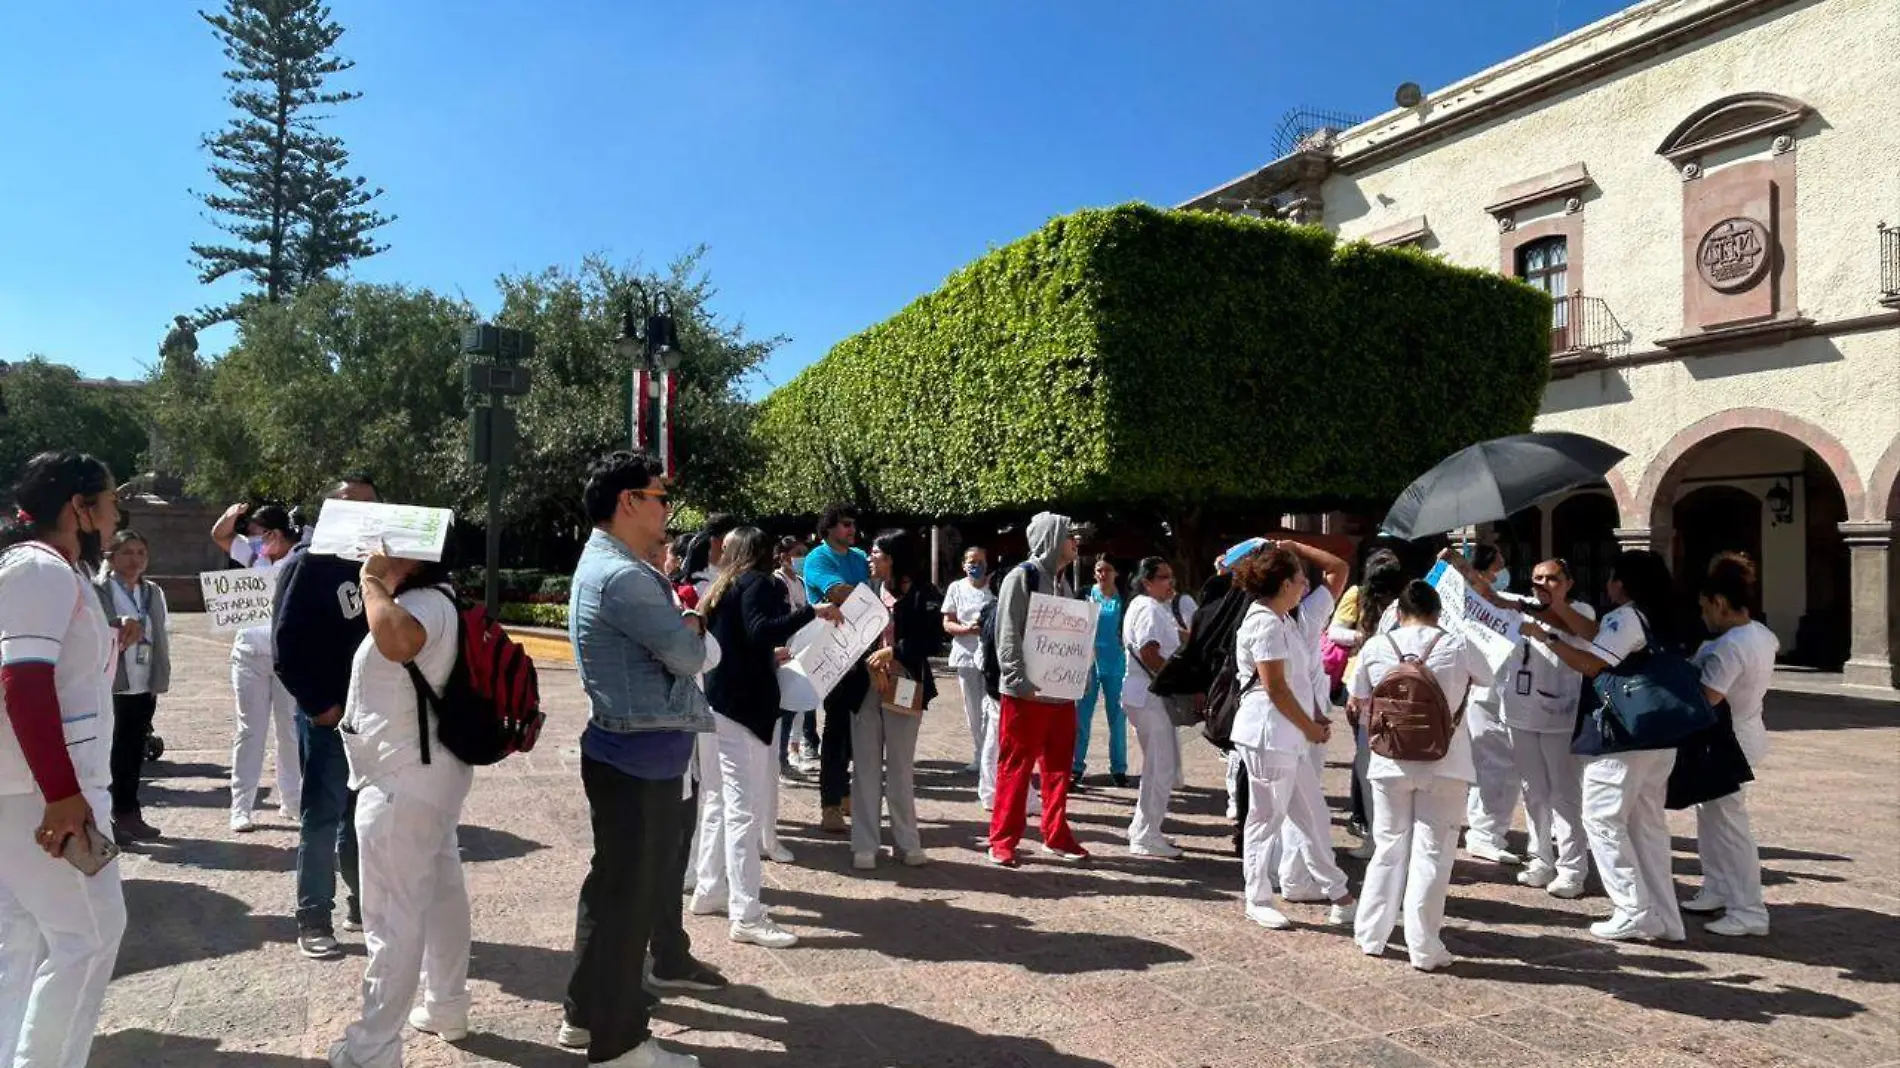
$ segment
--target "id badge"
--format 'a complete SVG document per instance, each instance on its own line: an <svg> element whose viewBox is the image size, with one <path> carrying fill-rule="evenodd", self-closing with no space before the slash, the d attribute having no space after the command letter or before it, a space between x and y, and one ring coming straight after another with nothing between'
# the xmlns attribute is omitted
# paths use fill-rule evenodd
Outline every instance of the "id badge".
<svg viewBox="0 0 1900 1068"><path fill-rule="evenodd" d="M135 665L144 666L148 664L150 655L150 648L147 643L141 642L135 646Z"/></svg>
<svg viewBox="0 0 1900 1068"><path fill-rule="evenodd" d="M1519 696L1528 696L1532 693L1533 675L1529 670L1521 670L1515 674L1515 693Z"/></svg>

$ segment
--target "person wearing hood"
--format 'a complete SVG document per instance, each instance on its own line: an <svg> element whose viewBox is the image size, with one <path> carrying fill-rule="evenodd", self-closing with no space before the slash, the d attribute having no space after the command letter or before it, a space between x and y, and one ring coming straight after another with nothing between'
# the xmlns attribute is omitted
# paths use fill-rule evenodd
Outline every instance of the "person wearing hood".
<svg viewBox="0 0 1900 1068"><path fill-rule="evenodd" d="M1043 852L1059 860L1080 861L1088 857L1066 823L1066 807L1077 725L1075 702L1042 696L1028 677L1025 642L1032 594L1073 597L1075 593L1064 572L1080 554L1070 518L1045 511L1032 518L1027 531L1030 559L1003 577L996 610L997 658L1000 671L1000 747L996 797L991 821L989 858L994 865L1017 867L1017 851L1025 826L1030 773L1040 764Z"/></svg>

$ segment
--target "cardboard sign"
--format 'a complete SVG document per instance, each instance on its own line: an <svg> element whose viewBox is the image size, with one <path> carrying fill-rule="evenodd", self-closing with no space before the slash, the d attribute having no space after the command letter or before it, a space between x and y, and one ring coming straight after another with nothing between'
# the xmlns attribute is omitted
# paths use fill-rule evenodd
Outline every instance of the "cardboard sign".
<svg viewBox="0 0 1900 1068"><path fill-rule="evenodd" d="M1025 668L1030 682L1042 697L1063 700L1078 700L1085 692L1094 656L1094 639L1099 609L1093 601L1062 598L1032 592L1024 638Z"/></svg>
<svg viewBox="0 0 1900 1068"><path fill-rule="evenodd" d="M379 543L388 555L395 558L440 562L454 514L446 509L356 501L331 500L325 501L308 551L358 561L378 550Z"/></svg>
<svg viewBox="0 0 1900 1068"><path fill-rule="evenodd" d="M1498 608L1472 589L1457 570L1440 560L1425 580L1437 590L1442 602L1440 622L1447 630L1458 635L1479 650L1496 674L1513 655L1518 643L1521 617L1518 613Z"/></svg>
<svg viewBox="0 0 1900 1068"><path fill-rule="evenodd" d="M199 574L206 614L211 616L213 633L231 633L270 623L278 573L277 569L237 569Z"/></svg>
<svg viewBox="0 0 1900 1068"><path fill-rule="evenodd" d="M868 586L860 584L853 589L849 597L840 607L845 619L840 625L820 619L814 620L796 633L788 644L794 659L784 667L795 665L808 682L816 701L822 701L863 655L882 635L889 622L888 610Z"/></svg>

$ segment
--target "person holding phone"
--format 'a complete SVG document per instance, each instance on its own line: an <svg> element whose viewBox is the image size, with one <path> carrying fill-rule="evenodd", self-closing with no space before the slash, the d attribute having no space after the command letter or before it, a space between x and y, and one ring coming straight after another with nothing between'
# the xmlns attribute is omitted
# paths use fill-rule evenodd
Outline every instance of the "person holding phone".
<svg viewBox="0 0 1900 1068"><path fill-rule="evenodd" d="M113 478L105 465L89 455L66 451L41 453L27 462L13 490L11 515L0 521L0 720L0 877L0 1064L77 1068L85 1065L127 921L119 866L109 863L117 848L97 818L110 812L110 753L113 723L111 666L120 649L103 606L89 584L88 571L100 565L103 540L120 522Z"/></svg>

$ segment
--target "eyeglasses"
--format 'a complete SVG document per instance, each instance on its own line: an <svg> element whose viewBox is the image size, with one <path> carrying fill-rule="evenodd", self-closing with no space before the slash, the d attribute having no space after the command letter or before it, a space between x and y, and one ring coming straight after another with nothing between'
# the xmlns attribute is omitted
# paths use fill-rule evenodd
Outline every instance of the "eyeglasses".
<svg viewBox="0 0 1900 1068"><path fill-rule="evenodd" d="M656 501L664 505L669 503L670 499L669 492L662 490L651 490L642 489L625 491L632 495Z"/></svg>

